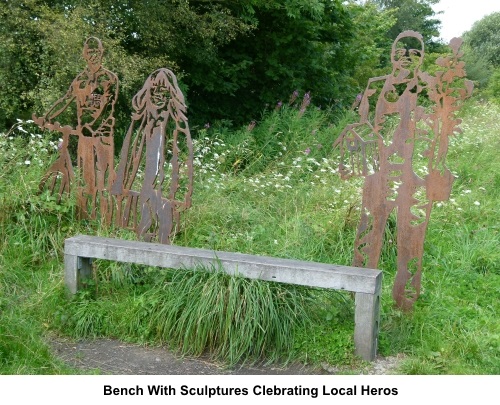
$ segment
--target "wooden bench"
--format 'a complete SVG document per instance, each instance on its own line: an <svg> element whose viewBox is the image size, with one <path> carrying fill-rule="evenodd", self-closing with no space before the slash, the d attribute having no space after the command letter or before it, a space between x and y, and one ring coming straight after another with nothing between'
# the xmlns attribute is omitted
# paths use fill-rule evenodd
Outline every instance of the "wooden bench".
<svg viewBox="0 0 500 405"><path fill-rule="evenodd" d="M376 357L379 323L379 313L382 272L377 270L269 257L176 246L80 235L66 239L64 253L65 283L71 294L75 294L85 278L91 277L92 270L91 259L102 259L153 266L178 269L193 268L200 265L221 267L224 272L231 275L237 274L249 278L307 286L350 291L355 293L355 324L354 337L356 354L370 362Z"/></svg>

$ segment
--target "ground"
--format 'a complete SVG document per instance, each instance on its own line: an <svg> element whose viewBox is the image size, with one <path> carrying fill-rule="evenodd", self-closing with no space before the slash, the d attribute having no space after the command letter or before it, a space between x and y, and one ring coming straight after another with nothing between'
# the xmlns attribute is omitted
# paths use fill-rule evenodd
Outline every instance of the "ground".
<svg viewBox="0 0 500 405"><path fill-rule="evenodd" d="M53 337L50 342L54 354L69 365L82 371L100 374L127 375L285 375L305 375L346 374L394 374L402 356L384 358L380 357L370 364L354 368L340 368L328 365L317 367L310 367L298 364L289 365L282 367L270 365L257 365L228 368L214 362L206 357L190 358L177 356L165 348L159 347L148 347L121 342L117 340L103 339L75 341Z"/></svg>

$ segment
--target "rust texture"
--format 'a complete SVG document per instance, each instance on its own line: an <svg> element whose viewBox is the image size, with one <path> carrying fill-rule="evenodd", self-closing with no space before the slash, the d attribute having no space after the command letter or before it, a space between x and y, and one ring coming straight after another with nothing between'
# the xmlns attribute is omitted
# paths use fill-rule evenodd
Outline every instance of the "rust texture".
<svg viewBox="0 0 500 405"><path fill-rule="evenodd" d="M341 156L339 171L343 180L355 176L364 177L361 214L355 242L353 266L378 268L386 227L393 212L396 228L397 272L393 288L393 297L398 307L404 310L411 310L421 291L422 260L425 235L432 207L434 201L443 201L449 198L454 177L445 164L450 136L459 131L460 120L454 116L463 100L471 95L473 88L472 82L465 79L464 63L459 58L463 55L460 51L461 39L455 38L450 42L451 54L437 59L438 71L433 75L421 71L424 54L423 36L413 31L405 31L396 38L391 52L392 72L385 76L371 78L359 101L359 121L346 127L334 144L340 148ZM425 108L419 103L427 97L432 106Z"/></svg>
<svg viewBox="0 0 500 405"><path fill-rule="evenodd" d="M179 227L180 211L190 207L193 184L193 146L186 115L186 107L183 95L178 86L176 77L170 70L162 68L151 74L147 79L143 87L134 97L132 103L133 111L130 126L125 137L116 174L116 178L111 191L117 201L116 225L134 229L139 237L147 241L157 241L168 245Z"/></svg>
<svg viewBox="0 0 500 405"><path fill-rule="evenodd" d="M87 65L84 69L73 81L65 95L55 102L46 114L41 117L33 116L33 121L43 129L60 132L62 139L59 156L42 178L40 188L48 187L52 192L57 192L60 198L64 193L68 193L76 179L77 212L80 218L96 218L99 214L107 223L111 221L113 209L109 189L114 179L114 142L113 138L114 122L114 106L118 96L118 79L115 74L102 67L103 46L99 39L92 37L84 41L83 56ZM74 173L70 145L72 136L77 140L76 153L77 177ZM67 125L61 125L56 119L62 115Z"/></svg>

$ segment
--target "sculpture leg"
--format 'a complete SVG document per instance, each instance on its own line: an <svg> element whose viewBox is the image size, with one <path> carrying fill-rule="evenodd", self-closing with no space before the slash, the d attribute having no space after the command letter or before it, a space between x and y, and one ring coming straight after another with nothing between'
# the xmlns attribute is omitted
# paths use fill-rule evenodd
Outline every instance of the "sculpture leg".
<svg viewBox="0 0 500 405"><path fill-rule="evenodd" d="M158 223L159 221L158 236L159 242L163 244L170 244L171 242L170 238L173 233L173 216L174 204L164 198L162 201L161 209L158 214Z"/></svg>
<svg viewBox="0 0 500 405"><path fill-rule="evenodd" d="M102 142L100 138L95 138L95 154L96 165L95 170L96 192L98 202L96 202L99 208L101 219L104 219L106 224L111 224L114 208L113 201L109 192L110 188L115 177L115 173L113 167L113 149L111 145L108 145Z"/></svg>
<svg viewBox="0 0 500 405"><path fill-rule="evenodd" d="M417 224L408 220L410 218L416 218L416 216L409 217L405 215L398 215L398 233L397 237L398 255L397 263L398 265L396 277L393 289L393 297L396 303L397 307L405 311L410 311L420 294L421 287L422 261L425 236L432 202L429 202L425 207L425 216L424 220Z"/></svg>
<svg viewBox="0 0 500 405"><path fill-rule="evenodd" d="M366 178L363 192L361 217L356 237L355 244L353 265L357 267L362 267L377 268L381 253L385 228L389 214L392 210L392 206L390 203L380 204L381 199L385 199L383 182L379 172Z"/></svg>
<svg viewBox="0 0 500 405"><path fill-rule="evenodd" d="M141 216L140 221L136 228L136 234L140 237L144 238L145 241L149 241L153 238L148 232L152 226L153 220L153 215L151 204L152 206L151 196L145 200L139 198L141 209Z"/></svg>
<svg viewBox="0 0 500 405"><path fill-rule="evenodd" d="M78 153L77 155L79 171L79 180L77 190L77 201L78 217L85 219L89 218L92 219L96 219L96 194L95 157L94 138L90 137L80 136L78 142Z"/></svg>

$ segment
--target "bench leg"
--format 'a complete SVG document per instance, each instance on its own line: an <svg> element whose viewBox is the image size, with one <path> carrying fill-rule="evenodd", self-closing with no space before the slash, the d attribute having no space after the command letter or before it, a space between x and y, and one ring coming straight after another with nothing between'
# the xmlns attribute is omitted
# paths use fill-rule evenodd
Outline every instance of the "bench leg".
<svg viewBox="0 0 500 405"><path fill-rule="evenodd" d="M356 293L355 298L355 326L354 337L356 354L367 361L373 361L376 355L377 351L379 320L380 294L376 294Z"/></svg>
<svg viewBox="0 0 500 405"><path fill-rule="evenodd" d="M70 294L72 295L76 294L79 288L81 287L84 280L90 278L92 274L92 264L90 258L85 258L74 255L66 254L64 256L65 280L65 284Z"/></svg>

